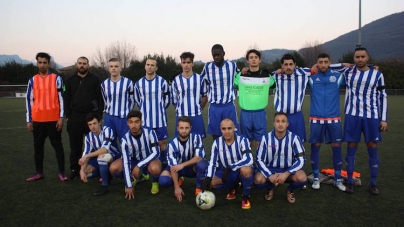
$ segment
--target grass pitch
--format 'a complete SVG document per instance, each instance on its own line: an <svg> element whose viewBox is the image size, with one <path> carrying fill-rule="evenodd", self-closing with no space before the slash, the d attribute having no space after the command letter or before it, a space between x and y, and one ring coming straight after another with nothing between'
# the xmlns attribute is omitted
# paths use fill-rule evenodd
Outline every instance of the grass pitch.
<svg viewBox="0 0 404 227"><path fill-rule="evenodd" d="M401 226L404 212L404 200L400 190L404 187L401 175L404 171L403 132L402 104L404 96L389 96L389 131L383 134L383 141L379 146L380 166L378 180L380 195L374 196L368 192L369 172L365 143L359 145L356 161L356 171L360 171L363 185L355 188L355 193L351 195L342 192L330 185L322 185L319 191L312 190L309 184L306 190L295 191L296 203L292 205L286 201L286 186L281 186L276 189L274 198L271 202L264 201L264 191L253 187L251 198L252 208L248 210L241 210L241 190L238 191L236 200L229 201L225 199L226 191L213 191L216 196L216 206L205 212L197 208L194 195L195 179L186 179L183 186L185 195L183 202L177 202L173 194L173 188L160 188L160 193L154 195L150 193L151 181L136 185L135 199L130 201L124 199L124 180L114 179L111 183L110 192L103 196L97 197L91 195L100 184L96 178L85 184L78 180L66 182L59 181L57 177L57 167L54 152L49 142L46 141L44 167L46 179L36 182L28 183L24 180L34 173L33 146L33 136L25 129L25 104L23 99L0 99L0 187L2 194L0 201L0 226L232 226L347 226ZM321 168L332 168L331 147L323 145L320 154ZM64 127L63 137L67 171L69 164L69 149L67 132ZM168 110L169 120L169 132L172 137L174 130L174 115L173 106ZM304 170L310 175L310 145L306 143L306 163ZM268 106L268 129L272 129L273 107L272 101ZM212 140L210 136L204 141L206 151L209 158ZM303 109L306 119L308 118L309 99L306 98ZM204 110L205 124L207 119L207 109ZM346 144L343 144L343 157L346 152Z"/></svg>

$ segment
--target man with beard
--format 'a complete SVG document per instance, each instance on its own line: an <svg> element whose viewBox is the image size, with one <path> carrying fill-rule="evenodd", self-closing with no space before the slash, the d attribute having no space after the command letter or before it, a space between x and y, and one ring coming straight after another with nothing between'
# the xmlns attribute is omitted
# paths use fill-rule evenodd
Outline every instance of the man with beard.
<svg viewBox="0 0 404 227"><path fill-rule="evenodd" d="M167 157L168 161L168 165L160 175L159 182L161 186L169 186L174 185L174 194L178 201L182 201L182 197L184 193L181 187L183 180L183 176L191 178L196 178L196 185L195 196L201 192L201 183L204 177L207 164L205 160L205 152L201 136L195 133L191 133L192 127L192 122L190 117L186 116L179 117L177 127L178 135L172 139L168 145L168 152Z"/></svg>
<svg viewBox="0 0 404 227"><path fill-rule="evenodd" d="M101 116L104 108L104 103L101 91L101 81L99 77L89 72L89 62L88 58L82 56L77 59L76 68L77 66L77 72L73 75L67 78L65 86L64 104L65 116L66 114L67 127L70 143L70 165L71 173L69 177L72 180L76 179L79 175L80 169L78 162L81 157L83 145L83 138L89 131L89 127L87 126L86 117L88 113L94 112Z"/></svg>

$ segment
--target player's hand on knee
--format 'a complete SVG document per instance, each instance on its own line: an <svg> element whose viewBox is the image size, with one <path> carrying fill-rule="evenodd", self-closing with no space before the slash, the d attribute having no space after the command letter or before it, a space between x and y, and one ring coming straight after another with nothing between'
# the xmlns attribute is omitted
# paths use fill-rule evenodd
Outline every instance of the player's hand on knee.
<svg viewBox="0 0 404 227"><path fill-rule="evenodd" d="M126 188L125 191L125 198L128 198L128 200L134 199L134 188L132 187L130 188Z"/></svg>

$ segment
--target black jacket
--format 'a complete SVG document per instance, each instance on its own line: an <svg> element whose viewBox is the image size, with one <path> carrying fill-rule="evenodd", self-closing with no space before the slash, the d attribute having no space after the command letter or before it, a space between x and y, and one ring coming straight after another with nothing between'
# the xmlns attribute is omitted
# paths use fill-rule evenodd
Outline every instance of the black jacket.
<svg viewBox="0 0 404 227"><path fill-rule="evenodd" d="M85 118L88 113L93 112L99 113L101 117L104 107L104 102L101 91L101 79L97 76L88 72L86 76L82 78L77 73L67 78L65 84L64 103L64 107L65 117L74 122L85 122Z"/></svg>

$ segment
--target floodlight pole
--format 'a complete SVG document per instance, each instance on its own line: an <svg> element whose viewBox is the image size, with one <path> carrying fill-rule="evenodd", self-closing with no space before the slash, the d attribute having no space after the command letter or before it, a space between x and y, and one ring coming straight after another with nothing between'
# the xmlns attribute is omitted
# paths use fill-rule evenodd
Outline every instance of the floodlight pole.
<svg viewBox="0 0 404 227"><path fill-rule="evenodd" d="M358 43L357 47L361 47L361 0L359 0L359 25L358 34L359 32L358 37Z"/></svg>

